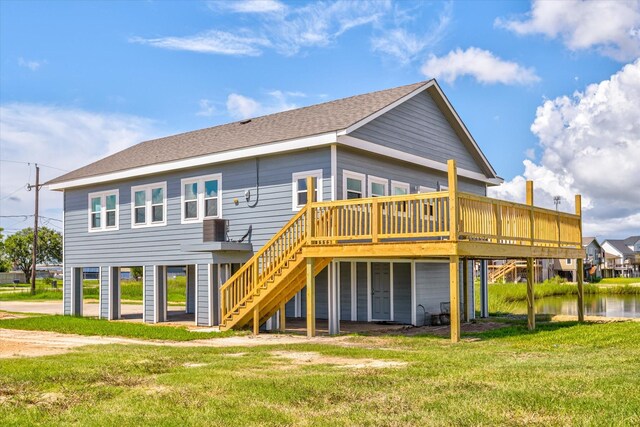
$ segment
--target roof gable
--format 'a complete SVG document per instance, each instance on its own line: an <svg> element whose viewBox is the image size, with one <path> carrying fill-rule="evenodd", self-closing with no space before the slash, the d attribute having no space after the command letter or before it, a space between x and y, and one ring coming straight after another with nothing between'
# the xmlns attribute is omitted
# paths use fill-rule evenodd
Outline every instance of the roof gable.
<svg viewBox="0 0 640 427"><path fill-rule="evenodd" d="M218 155L230 157L225 153L238 153L236 157L241 158L243 150L258 147L270 147L274 144L290 141L302 142L304 138L313 138L346 132L427 90L431 94L441 110L446 107L443 113L449 121L456 117L457 126L452 126L456 133L465 133L469 136L463 140L472 147L471 153L476 158L482 160L483 174L490 178L496 178L495 172L477 146L434 80L430 80L390 89L350 97L297 109L143 142L51 180L47 184L53 189L61 189L98 182L120 179L122 175L139 176L148 174L150 170L168 170L183 168L192 160L199 162L212 159L207 156Z"/></svg>

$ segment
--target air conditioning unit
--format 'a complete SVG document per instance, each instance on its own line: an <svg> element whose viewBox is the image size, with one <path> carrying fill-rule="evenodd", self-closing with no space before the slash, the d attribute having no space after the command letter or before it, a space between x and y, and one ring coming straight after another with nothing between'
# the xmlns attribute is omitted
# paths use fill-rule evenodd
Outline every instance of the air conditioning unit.
<svg viewBox="0 0 640 427"><path fill-rule="evenodd" d="M203 219L203 242L224 242L228 240L227 237L228 226L229 222L225 219Z"/></svg>

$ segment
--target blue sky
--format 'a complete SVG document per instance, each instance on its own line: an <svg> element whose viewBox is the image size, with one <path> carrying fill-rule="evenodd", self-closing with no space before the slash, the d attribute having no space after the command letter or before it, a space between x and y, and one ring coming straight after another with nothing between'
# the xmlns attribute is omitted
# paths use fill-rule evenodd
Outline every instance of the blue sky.
<svg viewBox="0 0 640 427"><path fill-rule="evenodd" d="M640 51L640 6L638 1L602 3L598 6L568 1L553 9L541 3L468 1L460 2L244 2L154 2L35 2L1 1L0 6L0 126L2 169L0 187L2 216L29 214L31 194L15 190L29 178L29 166L5 161L37 162L69 170L145 139L216 125L241 118L406 84L435 77L497 171L508 183L499 195L516 199L521 196L519 177L541 179L550 174L548 186L567 189L565 208L570 210L569 190L582 191L592 203L594 234L622 235L640 228L639 203L624 203L615 211L598 209L604 192L588 194L589 187L551 158L575 136L539 124L559 116L569 123L575 115L560 101L566 96L576 112L589 102L588 87L608 81L628 64L635 68ZM610 137L612 145L623 138L631 155L640 154L637 138L624 129ZM44 208L52 218L60 217L60 195L45 196ZM620 224L597 229L596 222L614 216ZM578 141L577 149L607 149L591 141ZM21 222L3 220L0 224L10 230L23 226ZM58 169L42 168L45 180L61 173ZM631 173L621 179L626 186L637 183ZM540 200L548 200L560 189L540 193ZM612 116L620 101L608 99ZM550 101L548 113L536 110ZM530 127L538 119L537 134ZM522 165L527 158L532 166Z"/></svg>

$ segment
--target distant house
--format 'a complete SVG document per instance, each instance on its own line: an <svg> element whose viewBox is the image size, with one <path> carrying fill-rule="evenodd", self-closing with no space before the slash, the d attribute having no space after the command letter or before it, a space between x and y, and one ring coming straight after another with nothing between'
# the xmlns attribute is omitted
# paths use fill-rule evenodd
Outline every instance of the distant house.
<svg viewBox="0 0 640 427"><path fill-rule="evenodd" d="M603 242L602 247L605 252L605 266L603 272L603 277L640 277L640 236L632 236L621 240L608 239Z"/></svg>
<svg viewBox="0 0 640 427"><path fill-rule="evenodd" d="M583 237L583 241L582 244L585 251L585 259L584 266L586 271L587 277L602 277L602 269L605 258L605 253L601 245L600 245L595 237Z"/></svg>

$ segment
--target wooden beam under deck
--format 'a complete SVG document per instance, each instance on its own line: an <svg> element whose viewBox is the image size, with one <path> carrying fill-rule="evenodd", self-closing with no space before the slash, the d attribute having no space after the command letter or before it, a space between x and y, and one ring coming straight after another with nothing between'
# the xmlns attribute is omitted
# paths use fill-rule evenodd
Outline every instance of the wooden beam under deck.
<svg viewBox="0 0 640 427"><path fill-rule="evenodd" d="M479 242L461 241L456 242L444 241L427 241L364 243L352 243L306 246L303 250L303 256L318 258L326 257L333 258L364 258L368 257L381 258L422 258L459 256L477 259L533 258L554 259L572 258L576 259L582 257L582 249L564 248Z"/></svg>
<svg viewBox="0 0 640 427"><path fill-rule="evenodd" d="M503 244L485 242L465 241L457 241L457 255L472 258L519 259L534 258L550 259L579 258L584 256L583 249L579 248L565 248L538 246Z"/></svg>

